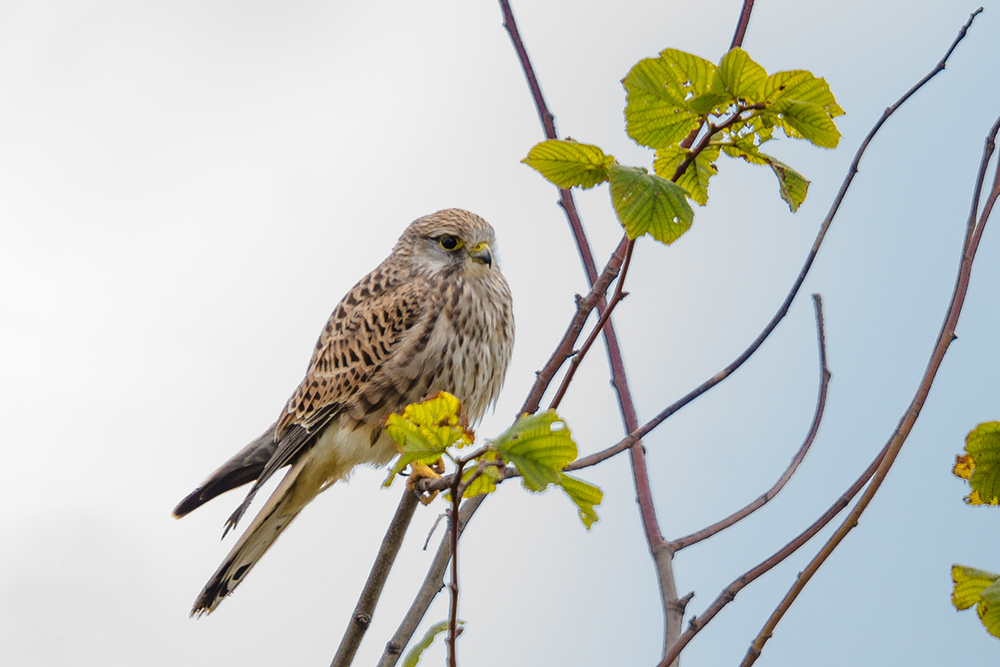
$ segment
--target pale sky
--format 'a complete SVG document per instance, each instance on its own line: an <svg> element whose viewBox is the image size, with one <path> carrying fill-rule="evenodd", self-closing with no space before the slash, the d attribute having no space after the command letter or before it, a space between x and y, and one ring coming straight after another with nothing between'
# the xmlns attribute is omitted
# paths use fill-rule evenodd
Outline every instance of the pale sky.
<svg viewBox="0 0 1000 667"><path fill-rule="evenodd" d="M519 161L543 134L495 2L28 2L0 4L0 412L6 428L0 522L0 663L6 665L328 665L398 499L399 487L382 491L383 471L364 470L317 498L217 612L196 622L187 610L234 540L219 541L224 521L243 495L228 493L179 522L169 512L208 473L271 423L298 382L326 317L348 288L387 255L401 230L416 217L453 205L479 212L497 229L501 263L514 295L518 339L504 394L477 431L485 438L504 431L567 324L585 282L554 188ZM1000 2L990 0L946 70L893 117L873 144L801 295L771 339L734 377L669 420L646 440L654 497L666 537L680 537L730 513L771 487L802 440L813 414L818 376L811 292L824 295L832 384L822 431L800 471L777 499L741 525L676 556L678 590L696 593L687 614L701 613L724 586L778 549L836 500L882 447L915 393L953 288L973 181L986 131L1000 112ZM938 62L976 4L906 0L824 3L758 0L744 48L767 70L806 69L826 78L847 115L837 120L844 137L834 152L782 139L769 151L813 180L808 200L790 215L769 172L725 159L690 232L671 247L639 241L624 301L615 318L641 419L647 419L731 362L769 321L798 271L857 146L882 111ZM991 664L1000 648L971 611L959 614L950 605L952 562L1000 571L996 510L966 508L967 487L949 472L970 428L999 417L999 233L985 235L958 334L915 430L873 506L788 613L757 664L775 666ZM625 456L580 474L605 490L600 522L588 533L559 491L531 497L513 481L488 500L462 539L461 661L468 665L655 665L661 653L662 614ZM652 157L623 134L621 79L635 62L671 46L717 61L729 46L739 0L577 1L514 2L514 10L561 135L600 145L624 164L650 165ZM684 652L684 665L737 665L767 616L821 543L818 538L741 594ZM412 597L433 554L420 549L443 504L419 508L356 665L373 665ZM585 455L622 437L602 348L594 349L560 409ZM601 265L621 234L604 185L577 198ZM448 614L442 595L417 633ZM442 664L439 642L422 664Z"/></svg>

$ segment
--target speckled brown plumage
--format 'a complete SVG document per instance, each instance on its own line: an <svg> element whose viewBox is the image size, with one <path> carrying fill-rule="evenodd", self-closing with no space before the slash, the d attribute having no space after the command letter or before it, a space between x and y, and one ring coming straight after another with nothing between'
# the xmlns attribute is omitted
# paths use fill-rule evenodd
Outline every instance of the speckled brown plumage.
<svg viewBox="0 0 1000 667"><path fill-rule="evenodd" d="M178 505L173 514L180 517L225 491L255 479L245 500L227 521L227 530L237 524L261 485L283 466L292 465L282 481L199 596L191 614L210 612L236 587L281 532L312 498L360 464L384 465L396 451L381 426L385 416L442 389L458 396L471 419L477 422L498 396L512 352L514 331L511 295L494 257L494 230L485 220L465 210L447 209L414 221L402 235L388 258L349 291L332 313L316 345L305 377L271 428L216 471L211 477Z"/></svg>

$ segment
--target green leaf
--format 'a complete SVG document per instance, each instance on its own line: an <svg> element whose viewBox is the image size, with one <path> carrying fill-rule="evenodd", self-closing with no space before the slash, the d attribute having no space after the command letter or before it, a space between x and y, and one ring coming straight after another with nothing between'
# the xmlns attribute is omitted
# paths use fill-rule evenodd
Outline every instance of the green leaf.
<svg viewBox="0 0 1000 667"><path fill-rule="evenodd" d="M981 423L967 435L965 448L966 456L959 456L953 472L958 476L968 480L973 493L966 497L966 502L973 505L1000 505L1000 422L994 421Z"/></svg>
<svg viewBox="0 0 1000 667"><path fill-rule="evenodd" d="M758 165L770 165L768 157L760 153L756 148L750 147L743 147L735 145L723 145L722 150L731 157L740 158L751 164Z"/></svg>
<svg viewBox="0 0 1000 667"><path fill-rule="evenodd" d="M711 92L718 94L726 92L734 98L741 99L751 104L762 101L761 94L768 77L765 69L751 59L749 55L741 48L735 47L723 56L715 73L711 88Z"/></svg>
<svg viewBox="0 0 1000 667"><path fill-rule="evenodd" d="M450 446L462 447L472 443L475 437L468 425L468 419L462 410L460 401L454 396L446 392L440 392L424 401L406 406L402 415L390 414L386 420L385 432L396 442L397 448L401 453L384 484L387 488L397 474L412 462L428 464L436 462Z"/></svg>
<svg viewBox="0 0 1000 667"><path fill-rule="evenodd" d="M826 148L834 148L838 146L841 135L827 110L817 104L794 100L780 99L761 114L777 118L775 124L780 126L790 138L806 139L815 145Z"/></svg>
<svg viewBox="0 0 1000 667"><path fill-rule="evenodd" d="M564 491L577 506L580 519L588 530L599 518L594 508L603 501L603 493L600 488L564 473L561 476L560 484Z"/></svg>
<svg viewBox="0 0 1000 667"><path fill-rule="evenodd" d="M541 413L524 416L491 443L507 461L514 465L522 477L523 486L532 491L541 491L551 484L559 484L562 468L576 458L578 450L567 425L558 416L553 409Z"/></svg>
<svg viewBox="0 0 1000 667"><path fill-rule="evenodd" d="M720 147L716 145L710 145L700 152L693 162L685 170L675 182L687 191L689 197L701 205L705 205L707 201L707 190L710 178L719 172L715 164L720 152ZM670 181L677 169L692 151L678 146L671 146L665 148L657 149L654 161L654 170L656 174Z"/></svg>
<svg viewBox="0 0 1000 667"><path fill-rule="evenodd" d="M730 94L726 93L714 93L710 92L691 98L688 102L688 107L697 114L704 116L711 114L720 115L729 107L732 102L732 98Z"/></svg>
<svg viewBox="0 0 1000 667"><path fill-rule="evenodd" d="M959 610L964 610L976 605L979 618L990 634L1000 638L1000 580L1000 574L965 566L953 565L952 570L952 576L954 584L952 596L952 604Z"/></svg>
<svg viewBox="0 0 1000 667"><path fill-rule="evenodd" d="M689 102L708 92L715 66L711 63L696 56L672 49L662 51L659 58L643 59L633 67L622 81L627 93L625 113L627 133L638 143L647 147L656 148L679 142L699 125L700 113L688 107Z"/></svg>
<svg viewBox="0 0 1000 667"><path fill-rule="evenodd" d="M629 238L635 239L647 233L665 244L671 244L691 227L694 214L686 199L686 191L675 183L656 175L649 175L644 168L625 167L615 164L610 167L610 188L613 207Z"/></svg>
<svg viewBox="0 0 1000 667"><path fill-rule="evenodd" d="M447 631L449 627L449 621L445 620L438 623L430 627L422 638L407 654L403 663L403 667L414 667L418 664L422 654L433 642L436 637L440 634ZM457 620L457 625L464 625L465 621Z"/></svg>
<svg viewBox="0 0 1000 667"><path fill-rule="evenodd" d="M616 159L612 156L606 155L599 147L570 140L548 140L538 144L532 148L522 162L535 169L556 186L567 189L575 186L587 189L608 180L608 168Z"/></svg>
<svg viewBox="0 0 1000 667"><path fill-rule="evenodd" d="M759 154L768 160L769 165L779 181L780 195L787 203L792 213L795 213L806 198L810 182L799 173L790 167L772 157Z"/></svg>
<svg viewBox="0 0 1000 667"><path fill-rule="evenodd" d="M844 110L838 105L825 79L816 77L810 72L803 70L788 71L778 72L768 77L764 87L764 99L772 102L784 99L816 104L823 108L833 118L845 114Z"/></svg>

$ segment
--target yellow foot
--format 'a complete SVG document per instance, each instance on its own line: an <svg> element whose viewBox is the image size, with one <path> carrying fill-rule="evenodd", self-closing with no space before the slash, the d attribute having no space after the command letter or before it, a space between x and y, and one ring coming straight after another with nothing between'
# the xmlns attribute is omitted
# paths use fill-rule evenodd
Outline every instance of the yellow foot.
<svg viewBox="0 0 1000 667"><path fill-rule="evenodd" d="M431 466L417 462L410 463L411 472L407 481L407 488L411 490L416 490L416 485L420 479L440 479L444 471L444 462L440 459ZM438 492L433 490L433 492L420 494L419 498L422 504L427 505L435 498Z"/></svg>

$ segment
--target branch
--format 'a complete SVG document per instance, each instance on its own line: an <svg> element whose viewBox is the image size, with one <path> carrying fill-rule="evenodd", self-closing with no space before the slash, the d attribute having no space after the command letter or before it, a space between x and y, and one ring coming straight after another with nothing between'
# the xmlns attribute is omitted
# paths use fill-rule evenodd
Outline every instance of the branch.
<svg viewBox="0 0 1000 667"><path fill-rule="evenodd" d="M452 537L448 534L444 536L429 570L411 606L394 635L387 643L377 667L393 667L397 662L403 650L407 645L434 598L444 586L444 574L450 560L451 553L450 542ZM461 506L459 513L459 536L463 532L470 519L486 497L482 495L466 500Z"/></svg>
<svg viewBox="0 0 1000 667"><path fill-rule="evenodd" d="M754 663L779 622L812 577L857 524L861 516L878 491L915 424L949 346L956 337L955 332L967 292L973 264L981 238L1000 192L1000 163L998 163L987 201L977 221L966 234L954 292L927 367L913 399L885 446L885 455L881 460L870 484L849 515L796 580L751 645L742 663L742 667L748 667ZM988 133L973 195L972 219L976 219L979 198L1000 127L999 117ZM944 58L926 79L944 69L945 61L965 35L982 8L972 13Z"/></svg>
<svg viewBox="0 0 1000 667"><path fill-rule="evenodd" d="M744 0L743 6L741 12L735 32L731 42L730 49L740 46L742 46L748 26L754 4L754 0Z"/></svg>
<svg viewBox="0 0 1000 667"><path fill-rule="evenodd" d="M927 368L915 395L902 419L885 446L885 454L864 494L834 534L798 577L751 645L741 666L748 667L754 663L779 622L812 577L858 523L861 516L878 491L915 424L949 346L956 337L955 330L966 296L973 262L987 221L1000 194L1000 165L998 165L989 197L972 235L964 246L954 293ZM1000 122L999 117L988 135L980 170L980 180L986 169L994 148Z"/></svg>
<svg viewBox="0 0 1000 667"><path fill-rule="evenodd" d="M636 440L647 434L668 418L727 378L754 354L788 312L791 304L808 274L829 229L859 169L859 164L870 143L889 117L916 92L945 67L946 60L942 59L933 70L910 89L898 100L887 108L860 145L829 211L824 219L813 245L787 296L772 319L745 351L730 364L677 401L668 406L641 427L630 432L628 436L611 447L574 462L569 469L579 469L597 464L630 448ZM950 55L958 42L964 37L972 19L962 29L946 55ZM982 10L973 13L973 18Z"/></svg>
<svg viewBox="0 0 1000 667"><path fill-rule="evenodd" d="M804 441L780 479L766 492L745 507L722 520L695 533L670 542L675 552L706 539L737 523L765 505L778 494L795 473L815 439L824 413L831 374L827 365L822 299L819 294L813 294L816 318L820 368L819 394L812 423Z"/></svg>
<svg viewBox="0 0 1000 667"><path fill-rule="evenodd" d="M762 575L772 569L805 544L819 532L843 510L872 477L888 450L884 448L866 470L844 494L818 519L778 552L732 582L726 589L722 591L705 612L690 621L689 627L668 651L658 667L665 667L677 658L690 641L728 604L733 601L740 591Z"/></svg>
<svg viewBox="0 0 1000 667"><path fill-rule="evenodd" d="M604 309L596 325L582 347L572 357L571 363L548 409L557 409L563 398L567 389L583 359L608 322L613 309L628 295L622 290L627 274L633 252L635 241L631 239L626 245L624 262L621 269L614 293L610 301Z"/></svg>
<svg viewBox="0 0 1000 667"><path fill-rule="evenodd" d="M417 505L418 499L414 493L405 490L384 538L372 569L352 615L351 620L330 667L346 667L351 664L364 635L371 623L378 600Z"/></svg>

